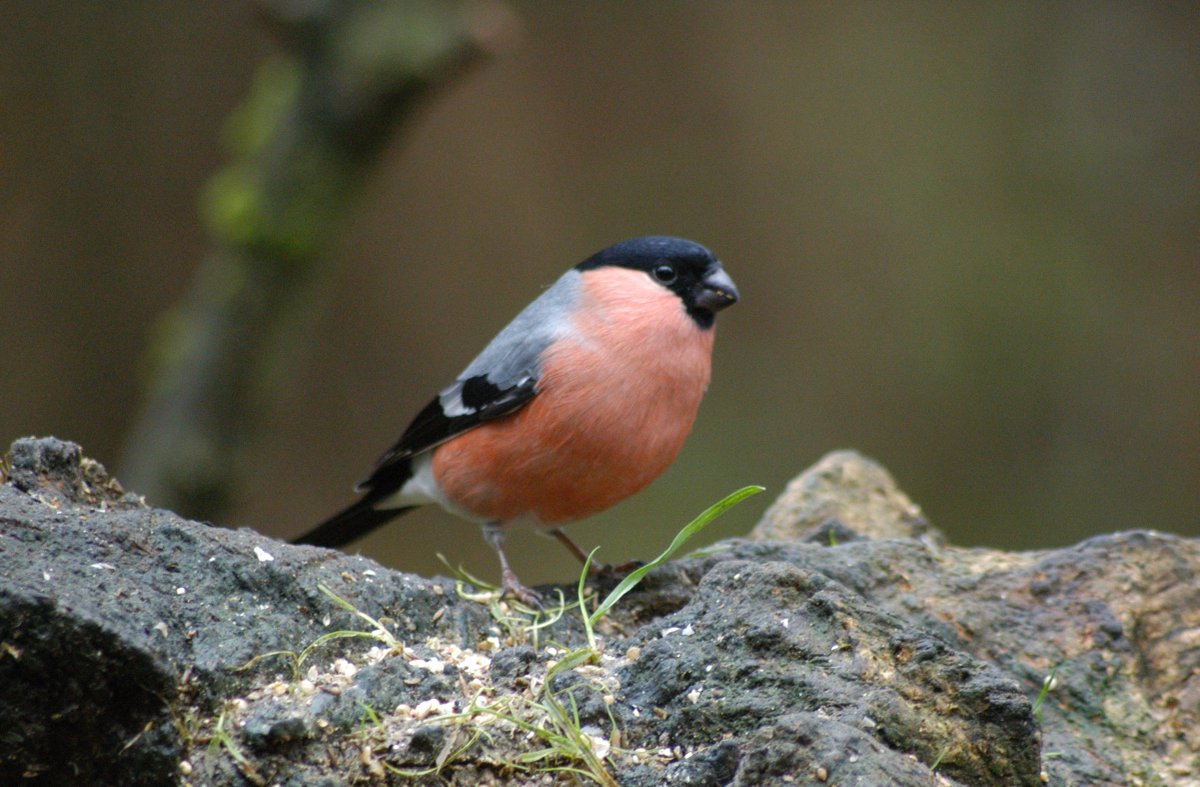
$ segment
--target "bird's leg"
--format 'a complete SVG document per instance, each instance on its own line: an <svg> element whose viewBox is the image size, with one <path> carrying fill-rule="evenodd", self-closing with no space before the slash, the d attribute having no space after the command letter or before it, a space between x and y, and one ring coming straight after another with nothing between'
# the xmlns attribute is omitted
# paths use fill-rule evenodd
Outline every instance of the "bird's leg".
<svg viewBox="0 0 1200 787"><path fill-rule="evenodd" d="M543 607L542 601L539 594L521 583L507 561L502 545L504 538L504 530L500 523L489 522L483 525L483 533L485 538L497 554L501 565L501 585L502 595L508 595L527 605L539 609Z"/></svg>
<svg viewBox="0 0 1200 787"><path fill-rule="evenodd" d="M589 556L571 539L567 535L561 528L553 528L548 531L552 535L561 543L579 560L581 564L587 564ZM593 574L598 570L594 562L589 567L589 573Z"/></svg>
<svg viewBox="0 0 1200 787"><path fill-rule="evenodd" d="M616 576L622 576L644 564L642 561L632 561L616 566L594 562L588 562L588 555L560 528L552 528L549 532L567 548L581 563L588 566L588 573L590 577L596 577L605 574Z"/></svg>

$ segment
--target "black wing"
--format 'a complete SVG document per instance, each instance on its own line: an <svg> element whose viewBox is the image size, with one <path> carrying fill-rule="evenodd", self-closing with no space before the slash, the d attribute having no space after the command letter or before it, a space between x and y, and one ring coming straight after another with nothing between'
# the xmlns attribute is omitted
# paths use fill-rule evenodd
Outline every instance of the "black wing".
<svg viewBox="0 0 1200 787"><path fill-rule="evenodd" d="M411 476L411 458L473 428L517 411L536 395L537 377L532 373L511 386L502 389L482 375L463 379L434 398L414 419L397 442L378 462L372 474L357 485L359 491L370 490L374 498L389 494L402 486Z"/></svg>

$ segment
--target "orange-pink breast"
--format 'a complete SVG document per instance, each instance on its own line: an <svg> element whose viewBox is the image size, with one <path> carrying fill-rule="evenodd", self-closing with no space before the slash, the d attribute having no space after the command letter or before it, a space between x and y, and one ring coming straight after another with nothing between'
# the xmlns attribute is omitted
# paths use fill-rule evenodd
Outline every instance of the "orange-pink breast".
<svg viewBox="0 0 1200 787"><path fill-rule="evenodd" d="M665 470L676 457L690 431L710 375L713 330L701 330L686 314L678 298L638 271L608 268L584 273L579 316L569 337L552 345L543 355L538 395L515 414L464 433L436 448L432 457L434 478L450 501L475 516L492 521L505 522L528 516L548 525L570 522L601 511L644 488Z"/></svg>

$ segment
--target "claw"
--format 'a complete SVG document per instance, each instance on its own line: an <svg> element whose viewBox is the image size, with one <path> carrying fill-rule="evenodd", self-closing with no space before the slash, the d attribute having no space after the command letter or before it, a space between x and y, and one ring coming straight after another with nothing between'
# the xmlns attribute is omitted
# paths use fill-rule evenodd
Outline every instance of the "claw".
<svg viewBox="0 0 1200 787"><path fill-rule="evenodd" d="M539 593L521 583L515 574L510 568L502 571L501 596L509 596L526 605L537 610L544 610L543 599Z"/></svg>
<svg viewBox="0 0 1200 787"><path fill-rule="evenodd" d="M539 594L521 583L510 566L502 547L504 534L503 526L496 522L485 523L483 530L485 538L496 552L501 566L501 595L511 597L532 608L540 610L544 609L542 598Z"/></svg>
<svg viewBox="0 0 1200 787"><path fill-rule="evenodd" d="M634 571L646 565L646 561L642 560L634 559L618 565L604 567L615 577L622 578Z"/></svg>

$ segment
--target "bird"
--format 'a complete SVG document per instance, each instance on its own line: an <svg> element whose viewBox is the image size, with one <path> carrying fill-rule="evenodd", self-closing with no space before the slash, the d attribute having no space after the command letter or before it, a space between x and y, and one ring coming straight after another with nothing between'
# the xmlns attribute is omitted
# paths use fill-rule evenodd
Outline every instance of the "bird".
<svg viewBox="0 0 1200 787"><path fill-rule="evenodd" d="M432 504L480 525L501 566L501 595L541 607L539 594L520 583L503 550L504 535L515 525L531 524L554 536L586 565L589 556L563 532L562 526L605 510L647 486L673 462L691 430L710 377L716 313L739 301L739 292L717 257L702 244L674 236L647 236L611 244L568 270L505 326L465 369L424 407L356 489L362 496L293 542L330 548L343 546L416 507Z"/></svg>

